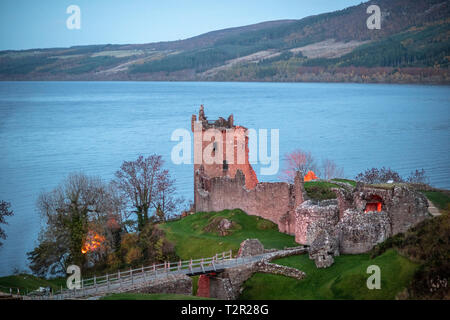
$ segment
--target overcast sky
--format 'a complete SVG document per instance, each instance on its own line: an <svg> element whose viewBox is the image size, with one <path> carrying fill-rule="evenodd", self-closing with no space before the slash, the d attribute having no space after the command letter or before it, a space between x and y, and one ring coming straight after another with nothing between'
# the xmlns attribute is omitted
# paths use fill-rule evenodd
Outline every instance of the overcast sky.
<svg viewBox="0 0 450 320"><path fill-rule="evenodd" d="M316 14L338 10L364 2L364 0L203 0L70 0L0 0L0 50L58 47L68 47L73 45L143 43L183 39L211 31L231 27L241 26L265 21L283 19L297 19ZM70 15L65 12L70 5L77 5L81 11L81 29L72 31L66 27L66 21Z"/></svg>

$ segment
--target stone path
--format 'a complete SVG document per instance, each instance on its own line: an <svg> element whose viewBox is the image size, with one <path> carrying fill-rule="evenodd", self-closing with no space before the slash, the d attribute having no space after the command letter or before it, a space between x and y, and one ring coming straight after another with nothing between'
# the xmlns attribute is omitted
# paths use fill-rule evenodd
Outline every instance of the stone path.
<svg viewBox="0 0 450 320"><path fill-rule="evenodd" d="M440 211L439 210L431 201L427 199L428 203L428 210L432 216L437 216L441 215Z"/></svg>

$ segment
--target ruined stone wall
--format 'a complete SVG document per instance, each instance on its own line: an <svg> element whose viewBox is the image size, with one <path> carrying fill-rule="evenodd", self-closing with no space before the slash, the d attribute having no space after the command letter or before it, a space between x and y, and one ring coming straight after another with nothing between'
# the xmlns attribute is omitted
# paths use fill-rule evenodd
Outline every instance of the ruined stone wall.
<svg viewBox="0 0 450 320"><path fill-rule="evenodd" d="M333 229L335 225L339 222L339 208L336 200L315 201L309 200L304 202L299 206L297 208L295 212L295 241L298 243L310 245L316 236L317 232L324 228L329 229Z"/></svg>
<svg viewBox="0 0 450 320"><path fill-rule="evenodd" d="M277 275L281 275L297 279L298 280L305 278L306 274L302 271L295 268L285 266L276 264L274 263L268 263L264 261L256 263L255 267L255 271L257 272L273 274Z"/></svg>
<svg viewBox="0 0 450 320"><path fill-rule="evenodd" d="M215 276L210 278L210 296L208 297L224 300L233 300L237 299L237 295L236 297L229 278L224 278L220 276Z"/></svg>
<svg viewBox="0 0 450 320"><path fill-rule="evenodd" d="M348 200L349 195L344 195L343 191L337 193L339 204L341 211L345 211L350 208L358 213L363 214L367 204L373 200L381 198L382 206L382 211L387 212L391 228L392 235L406 231L412 226L420 222L429 217L428 210L428 204L424 195L419 192L412 189L405 185L392 186L392 188L378 188L361 185L358 185L356 189L350 194L353 198L352 202Z"/></svg>
<svg viewBox="0 0 450 320"><path fill-rule="evenodd" d="M321 248L322 240L327 239L331 242L336 241L339 247L339 252L333 252L334 255L341 253L348 254L356 254L369 251L377 244L396 234L407 230L428 217L427 203L426 199L421 193L414 190L405 185L394 185L390 188L380 188L365 186L359 183L354 190L344 189L335 189L337 196L338 207L328 202L315 203L307 201L298 207L296 213L296 241L309 245L315 239L319 240L317 245L311 246L310 255L321 263L331 260ZM380 204L382 210L378 212L378 207L373 206L374 201Z"/></svg>
<svg viewBox="0 0 450 320"><path fill-rule="evenodd" d="M385 212L379 212L375 211L366 213L362 213L349 209L344 214L344 216L337 226L337 234L339 241L339 252L345 254L357 254L366 252L372 249L375 245L384 241L392 234L390 220L388 214Z"/></svg>
<svg viewBox="0 0 450 320"><path fill-rule="evenodd" d="M185 275L168 275L167 277L163 277L159 279L146 282L138 285L132 286L126 286L122 289L118 289L117 292L125 292L148 293L158 293L175 294L192 295L192 279Z"/></svg>
<svg viewBox="0 0 450 320"><path fill-rule="evenodd" d="M267 183L258 183L254 188L250 190L245 187L245 176L239 169L234 178L226 177L216 177L210 178L205 175L200 170L196 172L196 178L198 188L195 192L195 197L196 211L220 211L226 209L234 209L238 208L251 215L256 215L269 220L278 225L280 231L290 234L294 234L294 212L295 204L303 201L302 187L296 186L285 182Z"/></svg>
<svg viewBox="0 0 450 320"><path fill-rule="evenodd" d="M261 261L230 268L227 268L224 272L210 279L210 297L225 300L234 300L238 298L242 292L243 288L242 285L255 273L259 272L285 276L300 280L306 277L306 275L303 271L293 268L276 264L270 263L266 261Z"/></svg>
<svg viewBox="0 0 450 320"><path fill-rule="evenodd" d="M411 227L431 216L428 212L428 203L426 197L421 193L405 187L396 187L391 191L391 195L388 212L391 220L392 234L395 235L395 234L407 231Z"/></svg>

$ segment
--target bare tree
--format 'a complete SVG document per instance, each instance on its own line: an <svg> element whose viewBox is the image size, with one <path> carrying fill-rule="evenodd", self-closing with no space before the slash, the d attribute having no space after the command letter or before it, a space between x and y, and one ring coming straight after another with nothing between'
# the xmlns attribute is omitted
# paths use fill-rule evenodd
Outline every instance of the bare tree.
<svg viewBox="0 0 450 320"><path fill-rule="evenodd" d="M10 210L11 203L1 200L0 203L0 224L8 224L5 219L5 217L10 216L11 216L14 214L12 210ZM7 236L5 232L1 227L0 230L0 239L1 239L5 240ZM3 244L0 240L0 248Z"/></svg>
<svg viewBox="0 0 450 320"><path fill-rule="evenodd" d="M368 169L364 172L359 173L355 178L357 180L369 184L385 183L389 181L395 182L395 183L399 182L403 182L403 178L395 171L390 168L381 167L381 169L375 168Z"/></svg>
<svg viewBox="0 0 450 320"><path fill-rule="evenodd" d="M430 182L428 177L427 177L424 169L418 170L416 169L415 171L411 172L409 178L408 176L407 181L408 183L417 184L424 184L428 185Z"/></svg>
<svg viewBox="0 0 450 320"><path fill-rule="evenodd" d="M162 221L164 221L185 201L181 198L175 197L176 188L175 187L175 180L171 178L168 170L163 170L161 174L159 175L157 184L158 186L158 192L156 197L152 203L156 210L156 216Z"/></svg>
<svg viewBox="0 0 450 320"><path fill-rule="evenodd" d="M322 167L321 174L323 178L324 179L329 180L335 178L342 178L344 175L344 169L342 168L337 167L336 163L332 160L328 159L324 159L323 161L322 159Z"/></svg>
<svg viewBox="0 0 450 320"><path fill-rule="evenodd" d="M142 231L145 226L149 221L150 209L161 210L164 214L174 210L175 206L174 191L175 193L174 181L170 177L168 171L163 168L164 161L160 155L153 154L146 158L141 155L134 161L124 161L120 169L116 173L114 183L123 193L128 199L137 215L138 230Z"/></svg>
<svg viewBox="0 0 450 320"><path fill-rule="evenodd" d="M297 149L292 152L285 155L284 163L284 168L282 172L281 179L293 183L297 172L299 172L304 177L308 171L317 171L317 166L314 158L310 152L306 152L301 150L302 149Z"/></svg>

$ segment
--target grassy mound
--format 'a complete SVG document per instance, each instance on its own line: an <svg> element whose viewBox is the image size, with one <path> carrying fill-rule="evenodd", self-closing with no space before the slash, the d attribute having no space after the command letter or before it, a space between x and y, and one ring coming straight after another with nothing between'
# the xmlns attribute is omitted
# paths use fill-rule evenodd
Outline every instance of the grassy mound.
<svg viewBox="0 0 450 320"><path fill-rule="evenodd" d="M394 250L389 250L372 260L369 254L351 255L346 255L335 257L335 262L331 267L324 269L317 269L313 261L309 259L308 255L294 256L276 260L275 263L299 269L305 272L307 277L301 280L276 275L257 273L244 283L244 290L240 298L244 300L263 299L363 299L392 299L408 285L419 265L401 256ZM378 265L381 270L381 290L369 290L366 285L367 278L371 275L366 273L367 267L371 265Z"/></svg>
<svg viewBox="0 0 450 320"><path fill-rule="evenodd" d="M335 188L341 188L339 185L324 181L309 181L304 183L304 187L307 194L311 199L318 200L336 199L336 194L330 189Z"/></svg>
<svg viewBox="0 0 450 320"><path fill-rule="evenodd" d="M214 299L192 296L177 294L149 294L127 293L121 293L119 294L112 294L101 298L101 300L212 300Z"/></svg>
<svg viewBox="0 0 450 320"><path fill-rule="evenodd" d="M266 248L277 248L281 249L287 246L289 247L298 245L294 242L294 237L280 232L275 224L260 217L248 215L241 210L237 209L233 210L226 210L219 212L202 212L191 215L177 221L164 223L159 226L165 231L167 239L175 244L175 249L178 256L182 259L208 257L220 252L231 250L236 254L241 242L249 238L256 238L260 240ZM208 226L223 218L227 218L236 226L231 233L225 236L220 236L216 231L209 228Z"/></svg>

